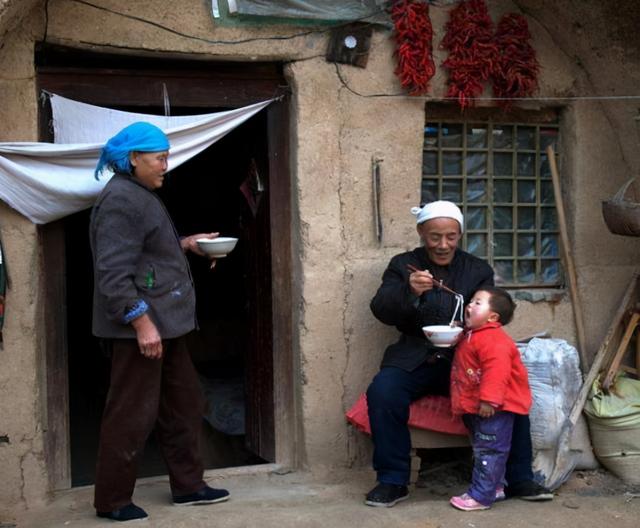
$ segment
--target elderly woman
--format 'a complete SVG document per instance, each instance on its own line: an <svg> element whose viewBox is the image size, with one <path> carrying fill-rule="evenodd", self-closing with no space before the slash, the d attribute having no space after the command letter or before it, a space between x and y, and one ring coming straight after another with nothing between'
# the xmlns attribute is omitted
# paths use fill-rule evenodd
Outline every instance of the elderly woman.
<svg viewBox="0 0 640 528"><path fill-rule="evenodd" d="M162 130L148 123L140 122L124 128L105 144L95 173L97 179L105 166L115 172L95 203L91 216L90 239L94 263L93 333L108 343L112 360L111 382L102 421L97 462L94 505L98 516L118 521L147 518L146 512L131 502L135 484L137 458L154 426L168 469L173 500L175 505L206 504L228 500L228 491L210 488L203 480L203 464L199 455L198 438L203 408L203 400L198 379L187 349L185 336L196 328L194 287L185 254L188 250L201 254L195 240L202 237L215 238L218 233L200 234L180 239L165 208L153 191L161 187L168 167L169 142Z"/></svg>

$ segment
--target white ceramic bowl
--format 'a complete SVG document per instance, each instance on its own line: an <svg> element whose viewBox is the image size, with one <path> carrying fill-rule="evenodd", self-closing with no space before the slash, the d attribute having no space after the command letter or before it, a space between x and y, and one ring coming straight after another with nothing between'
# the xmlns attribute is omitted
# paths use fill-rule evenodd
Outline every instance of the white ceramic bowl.
<svg viewBox="0 0 640 528"><path fill-rule="evenodd" d="M206 254L213 257L218 258L224 257L234 249L239 239L231 237L219 237L214 239L197 239L196 241L200 249Z"/></svg>
<svg viewBox="0 0 640 528"><path fill-rule="evenodd" d="M429 326L421 327L425 335L435 347L448 347L455 343L459 335L464 330L460 327L454 327L447 325L433 325Z"/></svg>

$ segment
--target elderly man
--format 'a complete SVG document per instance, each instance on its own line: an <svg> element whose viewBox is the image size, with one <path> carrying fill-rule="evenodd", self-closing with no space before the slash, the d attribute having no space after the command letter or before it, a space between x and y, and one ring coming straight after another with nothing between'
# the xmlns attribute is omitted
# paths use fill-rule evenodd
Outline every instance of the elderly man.
<svg viewBox="0 0 640 528"><path fill-rule="evenodd" d="M445 201L436 201L411 211L417 218L417 231L424 246L393 257L383 275L381 285L371 303L372 312L383 323L397 327L402 334L397 342L387 347L378 373L367 390L367 400L374 448L373 465L377 473L378 485L367 494L365 505L390 507L407 498L410 469L410 434L408 429L409 407L412 402L428 394L448 395L452 348L435 348L426 341L421 328L427 325L449 324L456 309L456 300L453 295L435 286L436 281L461 294L467 302L479 288L493 285L493 270L487 263L457 247L464 228L463 215L455 204ZM514 426L511 457L506 471L509 484L507 495L536 500L552 499L551 493L533 482L531 467L531 445L528 416Z"/></svg>

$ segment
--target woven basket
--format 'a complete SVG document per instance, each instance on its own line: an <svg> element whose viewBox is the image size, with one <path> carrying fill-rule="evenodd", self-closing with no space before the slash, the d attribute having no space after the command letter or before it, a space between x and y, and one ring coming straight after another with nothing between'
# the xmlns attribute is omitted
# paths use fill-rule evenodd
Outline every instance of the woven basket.
<svg viewBox="0 0 640 528"><path fill-rule="evenodd" d="M623 185L610 201L602 201L602 210L605 222L609 230L615 234L629 236L640 236L640 204L628 201L623 198L630 185L634 182L635 178L632 178Z"/></svg>

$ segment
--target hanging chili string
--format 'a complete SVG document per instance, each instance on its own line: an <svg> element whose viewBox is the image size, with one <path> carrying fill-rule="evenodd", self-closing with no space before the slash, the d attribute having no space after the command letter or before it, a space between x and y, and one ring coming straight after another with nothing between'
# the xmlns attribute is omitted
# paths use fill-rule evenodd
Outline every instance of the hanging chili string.
<svg viewBox="0 0 640 528"><path fill-rule="evenodd" d="M447 97L456 98L462 109L472 105L473 99L481 94L483 90L483 83L488 80L493 71L493 63L498 54L498 49L494 40L494 30L493 23L484 0L468 0L462 2L449 12L449 19L445 27L446 33L441 43L441 47L449 52L447 59L443 63L443 67L448 70L448 82Z"/></svg>
<svg viewBox="0 0 640 528"><path fill-rule="evenodd" d="M497 27L495 37L495 43L499 51L499 57L493 64L492 80L493 92L496 97L507 98L519 98L532 95L538 85L538 75L540 67L536 57L535 51L531 44L531 35L528 28L528 24L524 16L517 14L507 14L502 17ZM509 108L513 102L508 100L498 102L505 108Z"/></svg>
<svg viewBox="0 0 640 528"><path fill-rule="evenodd" d="M427 93L429 86L429 82L435 73L435 67L432 54L432 42L433 32L429 14L429 9L426 1L418 0L401 0L394 3L391 9L391 16L395 29L397 66L395 72L400 80L402 87L408 91L410 95L421 95Z"/></svg>

